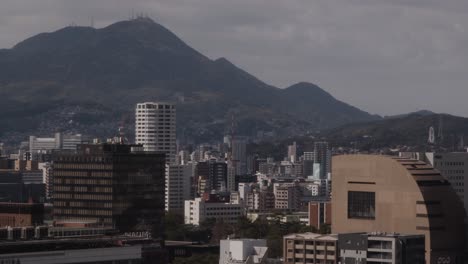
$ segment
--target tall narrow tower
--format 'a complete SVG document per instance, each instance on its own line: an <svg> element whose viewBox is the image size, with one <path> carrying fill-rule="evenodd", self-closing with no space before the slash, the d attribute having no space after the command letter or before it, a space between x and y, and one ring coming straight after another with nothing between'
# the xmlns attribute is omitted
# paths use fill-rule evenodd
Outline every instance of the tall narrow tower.
<svg viewBox="0 0 468 264"><path fill-rule="evenodd" d="M143 145L145 151L153 151L166 153L166 161L170 164L175 164L176 152L176 107L174 104L161 102L146 102L137 104L136 111L136 118L135 122L136 136L135 143Z"/></svg>
<svg viewBox="0 0 468 264"><path fill-rule="evenodd" d="M443 129L443 117L441 113L439 116L438 136L439 142L439 143L443 143L441 142L444 140Z"/></svg>

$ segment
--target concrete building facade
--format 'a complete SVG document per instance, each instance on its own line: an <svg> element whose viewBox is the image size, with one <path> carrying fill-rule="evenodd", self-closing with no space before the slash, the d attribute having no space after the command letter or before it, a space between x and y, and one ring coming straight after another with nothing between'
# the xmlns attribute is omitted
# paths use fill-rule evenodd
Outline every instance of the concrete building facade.
<svg viewBox="0 0 468 264"><path fill-rule="evenodd" d="M283 238L283 256L285 264L300 264L309 263L332 264L337 264L339 259L339 252L337 247L338 243L338 239L337 235L323 235L312 233L305 233L301 234L294 234L288 235Z"/></svg>
<svg viewBox="0 0 468 264"><path fill-rule="evenodd" d="M184 215L186 224L199 225L204 221L208 219L214 219L217 221L222 221L225 223L232 224L237 223L238 219L245 214L245 210L243 204L236 204L217 202L209 202L205 201L201 198L196 198L193 200L189 200L185 201L185 210Z"/></svg>
<svg viewBox="0 0 468 264"><path fill-rule="evenodd" d="M424 235L405 235L390 233L350 233L348 234L338 234L338 245L341 264L354 264L377 263L402 264L425 264L425 239Z"/></svg>
<svg viewBox="0 0 468 264"><path fill-rule="evenodd" d="M153 102L137 103L136 109L135 140L136 144L142 144L145 151L162 152L166 153L167 163L170 164L175 164L176 158L176 107L173 103Z"/></svg>
<svg viewBox="0 0 468 264"><path fill-rule="evenodd" d="M295 183L275 183L274 186L275 205L275 209L288 210L297 210L300 206L300 190L299 186Z"/></svg>
<svg viewBox="0 0 468 264"><path fill-rule="evenodd" d="M422 161L374 155L344 155L333 158L332 232L337 233L362 232L378 232L413 234L421 234L425 236L426 264L441 263L454 264L462 263L465 242L464 237L464 211L461 201L446 179L442 177L438 171Z"/></svg>
<svg viewBox="0 0 468 264"><path fill-rule="evenodd" d="M193 172L193 164L190 163L185 165L166 165L165 188L165 211L183 214L184 212L184 202L191 199L191 191Z"/></svg>
<svg viewBox="0 0 468 264"><path fill-rule="evenodd" d="M266 258L268 249L267 245L267 241L264 239L229 239L225 240L220 240L220 255L219 264L260 264L265 263Z"/></svg>
<svg viewBox="0 0 468 264"><path fill-rule="evenodd" d="M29 136L29 152L31 153L31 157L33 160L36 156L36 154L42 154L49 153L53 150L61 149L66 150L75 150L78 144L88 143L88 140L83 135L79 134L73 135L74 134L69 134L55 133L54 137L50 138L45 138L34 136Z"/></svg>

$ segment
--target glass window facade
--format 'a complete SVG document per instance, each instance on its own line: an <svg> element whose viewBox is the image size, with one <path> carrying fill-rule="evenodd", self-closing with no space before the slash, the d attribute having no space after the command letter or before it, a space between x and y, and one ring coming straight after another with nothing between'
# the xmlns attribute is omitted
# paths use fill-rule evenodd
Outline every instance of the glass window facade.
<svg viewBox="0 0 468 264"><path fill-rule="evenodd" d="M353 219L351 218L360 219L375 219L375 192L349 191L348 194L348 218Z"/></svg>

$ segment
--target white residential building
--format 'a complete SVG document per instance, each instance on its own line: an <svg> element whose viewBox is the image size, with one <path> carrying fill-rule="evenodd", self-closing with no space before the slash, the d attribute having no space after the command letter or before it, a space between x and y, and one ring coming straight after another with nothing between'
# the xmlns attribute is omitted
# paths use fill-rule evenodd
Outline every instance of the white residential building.
<svg viewBox="0 0 468 264"><path fill-rule="evenodd" d="M297 146L296 142L293 142L293 144L288 146L288 160L293 163L294 163L298 160L297 151Z"/></svg>
<svg viewBox="0 0 468 264"><path fill-rule="evenodd" d="M136 130L136 144L142 144L145 151L154 151L167 153L167 163L174 164L176 160L176 106L170 103L154 102L137 103L136 112L136 122L135 126Z"/></svg>
<svg viewBox="0 0 468 264"><path fill-rule="evenodd" d="M185 165L166 165L165 188L165 210L169 212L184 213L184 202L191 199L191 187L192 183L191 180L193 176L193 165L194 164L190 163Z"/></svg>
<svg viewBox="0 0 468 264"><path fill-rule="evenodd" d="M244 206L241 204L237 204L214 202L207 202L200 198L196 198L193 200L189 200L185 201L185 224L199 225L204 221L208 219L215 219L218 221L223 221L224 223L233 224L237 222L239 218L245 214Z"/></svg>
<svg viewBox="0 0 468 264"><path fill-rule="evenodd" d="M238 186L238 190L240 197L241 200L246 200L248 194L251 192L253 183L239 183Z"/></svg>
<svg viewBox="0 0 468 264"><path fill-rule="evenodd" d="M67 134L55 133L54 137L50 138L44 138L33 136L29 136L29 150L32 159L35 159L36 155L39 154L49 153L53 150L63 149L64 150L76 150L77 145L82 144L88 142L86 138L80 134L73 135L71 134Z"/></svg>
<svg viewBox="0 0 468 264"><path fill-rule="evenodd" d="M220 240L220 255L219 264L260 264L265 263L268 251L267 242L265 239L229 239L225 240Z"/></svg>

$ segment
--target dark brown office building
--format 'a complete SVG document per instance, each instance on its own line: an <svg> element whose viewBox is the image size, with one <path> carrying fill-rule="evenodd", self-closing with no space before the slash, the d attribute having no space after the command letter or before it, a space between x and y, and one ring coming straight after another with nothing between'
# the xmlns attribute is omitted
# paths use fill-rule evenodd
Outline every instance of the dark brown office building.
<svg viewBox="0 0 468 264"><path fill-rule="evenodd" d="M206 191L210 192L212 190L221 190L227 187L227 164L224 162L217 162L209 161L207 162L198 162L196 169L196 181L198 182L199 177L204 177L207 179L206 186ZM198 194L201 195L203 194Z"/></svg>
<svg viewBox="0 0 468 264"><path fill-rule="evenodd" d="M82 223L86 225L95 225L115 228L122 232L152 232L154 239L160 238L163 231L165 168L165 154L150 152L143 152L141 147L132 145L114 144L87 144L79 145L76 152L57 152L53 154L54 195L53 199L54 209L54 221L59 225L65 225L69 223Z"/></svg>

